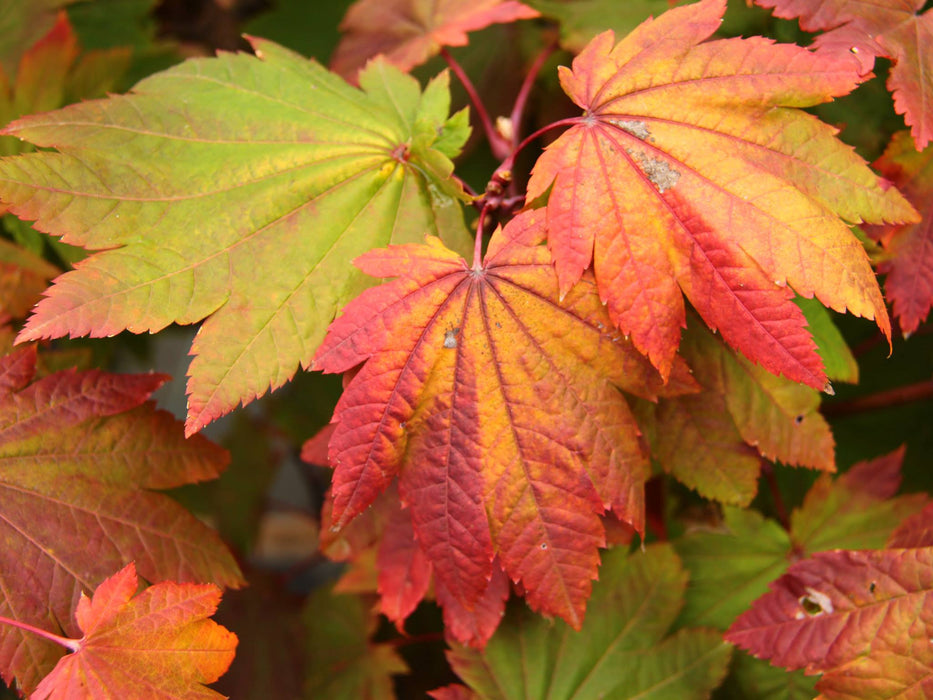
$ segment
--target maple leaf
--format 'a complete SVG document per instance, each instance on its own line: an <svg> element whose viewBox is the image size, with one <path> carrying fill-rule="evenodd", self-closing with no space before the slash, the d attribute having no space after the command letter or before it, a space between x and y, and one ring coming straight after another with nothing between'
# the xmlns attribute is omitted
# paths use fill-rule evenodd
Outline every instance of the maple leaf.
<svg viewBox="0 0 933 700"><path fill-rule="evenodd" d="M155 332L172 323L204 322L192 346L186 431L189 435L219 416L288 381L299 366L309 362L337 308L360 291L368 281L345 261L375 246L412 240L438 230L455 246L466 235L450 160L468 135L465 111L447 120L449 97L446 73L436 79L421 93L415 80L380 61L361 74L362 92L315 64L268 41L252 42L258 56L231 54L192 60L140 82L130 95L89 102L15 122L3 131L60 150L0 160L0 196L19 217L36 220L38 230L63 235L64 241L99 251L57 280L26 325L19 340L81 335L108 336L120 331Z"/></svg>
<svg viewBox="0 0 933 700"><path fill-rule="evenodd" d="M90 599L82 593L75 610L75 619L84 636L69 641L73 653L63 657L30 697L37 700L116 697L167 700L223 698L203 685L216 681L226 671L234 657L238 637L208 618L215 612L221 596L221 590L213 585L181 584L169 581L155 584L136 595L138 584L135 566L131 563L98 586Z"/></svg>
<svg viewBox="0 0 933 700"><path fill-rule="evenodd" d="M917 220L915 212L902 196L875 175L851 148L836 140L834 129L799 110L849 92L861 80L855 63L847 58L821 54L759 38L704 41L718 28L726 0L704 0L648 20L617 45L611 31L597 36L560 76L564 91L586 112L536 162L528 187L529 202L551 190L547 200L548 244L553 252L562 294L567 292L592 262L600 295L616 324L666 377L676 351L685 318L682 291L708 324L732 346L769 370L822 391L827 381L801 311L793 303L791 289L835 309L872 319L889 336L889 318L866 254L845 223Z"/></svg>
<svg viewBox="0 0 933 700"><path fill-rule="evenodd" d="M653 545L631 555L620 549L606 552L598 583L593 588L592 607L600 613L588 616L578 633L560 621L553 623L529 614L526 609L512 609L483 651L454 646L447 656L456 674L480 697L501 700L525 698L618 698L669 697L684 700L707 697L725 675L731 651L712 630L686 629L671 635L666 634L682 603L688 577L670 545ZM441 698L463 697L461 690L461 695L439 694Z"/></svg>
<svg viewBox="0 0 933 700"><path fill-rule="evenodd" d="M227 452L200 437L186 441L175 419L144 401L167 379L161 375L116 375L94 370L85 372L60 371L33 382L37 353L31 345L0 358L0 520L0 534L5 544L0 550L0 614L50 630L63 623L71 636L72 607L82 591L90 591L111 572L133 559L147 580L207 581L236 586L242 582L238 567L215 533L168 497L150 492L216 477L227 463ZM55 664L55 646L11 628L0 629L0 670L7 681L15 676L21 688L29 689Z"/></svg>
<svg viewBox="0 0 933 700"><path fill-rule="evenodd" d="M929 49L933 36L933 12L920 13L925 0L886 0L882 2L865 2L861 0L755 0L756 4L774 10L776 16L789 19L799 18L801 28L808 31L830 30L816 37L814 48L840 52L853 52L868 57L864 70L870 70L872 56L883 56L894 61L886 86L893 93L895 110L904 116L906 124L910 127L918 149L924 149L933 137L933 110L929 106L933 93L933 84L929 77L933 72L933 55Z"/></svg>
<svg viewBox="0 0 933 700"><path fill-rule="evenodd" d="M885 254L878 265L879 272L886 274L885 291L904 336L912 335L926 318L933 303L933 147L928 147L922 152L916 151L908 132L900 132L894 135L884 154L874 164L879 171L894 182L917 207L923 217L920 223L868 228L867 233L884 244Z"/></svg>
<svg viewBox="0 0 933 700"><path fill-rule="evenodd" d="M377 616L363 597L352 595L335 594L326 587L312 594L307 603L302 617L308 631L307 656L306 697L321 698L364 698L370 700L391 700L395 697L392 688L392 674L408 673L408 667L391 645L370 642L370 637L377 627Z"/></svg>
<svg viewBox="0 0 933 700"><path fill-rule="evenodd" d="M349 7L340 27L344 35L334 52L330 68L351 80L368 59L382 53L389 62L406 72L436 55L442 46L465 46L468 42L467 33L498 23L510 23L518 20L537 17L539 12L515 0L358 0Z"/></svg>
<svg viewBox="0 0 933 700"><path fill-rule="evenodd" d="M582 282L561 301L548 249L538 245L544 238L544 212L529 210L492 236L484 262L473 267L432 237L425 245L398 246L370 252L356 262L369 275L399 279L361 294L333 324L314 360L314 369L341 373L363 364L337 403L329 452L335 471L332 484L333 523L341 528L375 499L398 474L401 500L410 509L414 532L446 590L469 611L486 591L496 554L509 578L523 582L529 605L579 626L605 534L598 515L608 508L640 530L643 526L643 482L647 472L635 422L618 387L649 399L660 393L677 394L695 388L681 362L668 387L639 352L613 331L591 281Z"/></svg>
<svg viewBox="0 0 933 700"><path fill-rule="evenodd" d="M830 474L823 474L811 488L800 507L791 512L789 531L756 511L725 507L721 526L713 531L692 531L675 542L677 550L692 575L685 608L678 623L684 625L709 625L723 630L760 595L766 591L768 584L786 571L790 562L820 550L842 548L881 548L905 515L920 511L927 499L922 495L894 496L900 484L903 450L858 464L834 480Z"/></svg>
<svg viewBox="0 0 933 700"><path fill-rule="evenodd" d="M6 240L0 238L0 322L6 317L20 318L26 315L47 287L49 281L60 272L57 268L29 251Z"/></svg>
<svg viewBox="0 0 933 700"><path fill-rule="evenodd" d="M929 673L933 657L933 548L866 551L839 550L820 552L791 566L787 573L771 585L771 591L756 601L750 610L742 614L726 633L726 639L771 662L791 669L804 668L809 673L828 672L816 685L825 697L923 697L933 691L933 674Z"/></svg>
<svg viewBox="0 0 933 700"><path fill-rule="evenodd" d="M734 505L748 505L756 494L761 458L828 471L834 471L834 443L829 426L819 413L819 394L810 388L774 375L731 351L698 324L693 323L685 335L681 348L695 378L703 388L702 393L662 399L655 405L641 402L637 405L639 422L648 439L652 455L667 472L705 497Z"/></svg>

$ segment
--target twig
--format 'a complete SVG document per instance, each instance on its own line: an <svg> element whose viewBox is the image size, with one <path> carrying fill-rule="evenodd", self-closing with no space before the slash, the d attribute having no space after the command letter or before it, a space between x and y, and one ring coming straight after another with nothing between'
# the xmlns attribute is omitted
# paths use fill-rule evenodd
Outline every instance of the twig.
<svg viewBox="0 0 933 700"><path fill-rule="evenodd" d="M461 66L446 48L441 48L441 54L460 81L467 93L476 111L485 132L494 156L498 159L507 158L512 146L497 132L481 99L472 82Z"/></svg>
<svg viewBox="0 0 933 700"><path fill-rule="evenodd" d="M927 399L933 398L933 380L925 380L914 384L878 392L844 401L832 402L825 402L821 408L822 414L827 417L837 417L870 411Z"/></svg>

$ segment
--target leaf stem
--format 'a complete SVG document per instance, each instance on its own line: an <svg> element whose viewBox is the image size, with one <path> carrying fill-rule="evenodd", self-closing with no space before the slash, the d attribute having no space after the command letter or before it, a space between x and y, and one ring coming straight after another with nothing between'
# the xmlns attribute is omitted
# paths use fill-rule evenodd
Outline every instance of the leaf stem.
<svg viewBox="0 0 933 700"><path fill-rule="evenodd" d="M518 154L532 142L546 133L554 129L566 126L571 126L580 122L581 117L572 117L553 122L537 130L523 139L514 149L502 162L496 172L510 171Z"/></svg>
<svg viewBox="0 0 933 700"><path fill-rule="evenodd" d="M827 417L837 417L875 410L933 398L933 380L925 380L913 384L882 391L844 401L832 402L825 402L821 408L821 413Z"/></svg>
<svg viewBox="0 0 933 700"><path fill-rule="evenodd" d="M47 631L19 621L6 617L0 616L0 624L4 624L12 626L37 635L65 647L73 652L79 651L81 647L81 640L76 640L56 635Z"/></svg>
<svg viewBox="0 0 933 700"><path fill-rule="evenodd" d="M487 201L484 205L479 214L475 238L473 259L472 264L472 271L479 272L482 268L482 255L483 233L487 212L492 205Z"/></svg>
<svg viewBox="0 0 933 700"><path fill-rule="evenodd" d="M442 47L440 53L458 78L466 91L473 105L482 124L494 156L498 159L507 158L512 145L498 133L494 127L485 106L482 101L472 82L462 67L450 53L447 49Z"/></svg>
<svg viewBox="0 0 933 700"><path fill-rule="evenodd" d="M525 77L515 101L510 117L512 132L512 149L517 150L520 125L524 115L524 111L530 91L545 62L555 50L558 42L553 41L539 53Z"/></svg>

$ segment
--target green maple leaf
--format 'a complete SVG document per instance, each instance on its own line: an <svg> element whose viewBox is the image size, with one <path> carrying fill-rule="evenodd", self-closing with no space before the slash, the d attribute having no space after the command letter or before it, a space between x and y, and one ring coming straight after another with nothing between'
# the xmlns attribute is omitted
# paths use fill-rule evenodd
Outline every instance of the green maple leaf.
<svg viewBox="0 0 933 700"><path fill-rule="evenodd" d="M921 510L926 498L919 494L894 496L900 484L900 467L904 451L897 452L858 464L836 479L827 474L822 475L809 491L802 505L791 514L789 531L755 511L724 507L724 519L717 531L692 531L677 542L676 547L692 577L684 610L678 622L682 625L708 625L724 629L759 595L765 593L769 583L785 572L791 562L809 553L836 548L860 549L884 547L889 535L905 516Z"/></svg>
<svg viewBox="0 0 933 700"><path fill-rule="evenodd" d="M155 332L172 323L190 324L206 319L192 346L187 434L289 380L299 366L308 364L338 308L370 283L349 262L370 248L422 239L425 232L440 234L452 245L462 244L461 189L451 180L452 158L469 134L464 111L448 119L449 97L446 73L420 91L415 80L378 60L360 75L361 91L350 86L324 68L268 41L252 40L258 56L225 53L216 58L192 60L140 82L130 95L89 102L15 122L2 132L57 150L0 161L0 196L20 218L36 219L36 228L98 252L58 279L25 327L19 340L79 335L108 336L122 331Z"/></svg>
<svg viewBox="0 0 933 700"><path fill-rule="evenodd" d="M669 636L667 631L681 606L688 578L677 556L669 545L657 544L629 555L618 549L606 554L591 601L591 611L578 633L561 621L550 623L523 610L513 609L483 651L457 646L447 655L456 673L480 697L501 700L512 698L639 698L646 699L677 698L681 700L706 697L721 681L731 652L714 630L686 629Z"/></svg>

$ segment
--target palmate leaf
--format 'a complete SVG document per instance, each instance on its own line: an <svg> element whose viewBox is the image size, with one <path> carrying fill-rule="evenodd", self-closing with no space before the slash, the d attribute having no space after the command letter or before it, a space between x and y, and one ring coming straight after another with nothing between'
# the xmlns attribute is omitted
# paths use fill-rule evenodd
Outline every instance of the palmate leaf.
<svg viewBox="0 0 933 700"><path fill-rule="evenodd" d="M687 583L687 575L670 546L656 544L628 555L621 549L606 553L599 581L594 587L592 603L595 614L589 615L578 633L560 621L552 623L514 607L483 651L454 647L447 655L456 673L478 696L488 700L535 698L594 700L600 698L658 700L669 699L687 700L705 698L721 681L729 661L730 649L713 630L687 629L668 636L667 631L678 612ZM449 689L434 697L444 698L464 697Z"/></svg>
<svg viewBox="0 0 933 700"><path fill-rule="evenodd" d="M640 530L643 526L645 462L633 416L616 386L647 398L693 390L694 385L681 361L667 386L646 360L612 328L590 280L582 281L561 302L550 256L544 246L543 212L530 210L492 236L484 263L472 267L437 241L370 252L356 262L371 276L400 278L361 295L336 319L314 361L315 369L341 373L363 364L338 402L333 419L337 424L328 449L334 467L332 520L339 529L360 513L398 476L401 500L409 508L416 536L447 593L469 611L486 591L496 555L509 578L523 583L529 605L579 627L605 535L598 516L608 508Z"/></svg>
<svg viewBox="0 0 933 700"><path fill-rule="evenodd" d="M166 378L159 375L115 375L97 371L62 371L34 381L35 348L27 345L0 359L0 541L0 614L58 633L61 623L67 636L80 636L70 622L79 593L92 591L105 577L132 559L147 580L200 581L239 586L242 580L236 563L214 532L169 498L147 490L171 488L216 477L227 463L227 452L198 436L186 442L179 424L167 413L157 411L144 401ZM19 687L28 690L51 669L60 654L57 646L17 629L0 628L0 671L7 682L15 677Z"/></svg>
<svg viewBox="0 0 933 700"><path fill-rule="evenodd" d="M718 28L726 1L704 0L645 22L617 45L611 31L596 37L560 76L565 91L586 112L541 155L527 188L531 200L551 191L547 199L548 242L554 256L562 294L567 292L592 262L600 295L617 325L666 377L671 366L685 319L682 291L711 328L721 331L725 341L768 370L820 390L827 384L822 365L788 285L803 297L816 297L827 306L876 320L886 335L890 330L886 309L864 250L843 222L917 220L911 205L875 175L851 149L836 140L833 129L799 110L849 92L860 80L857 63L849 57L819 54L760 38L704 41Z"/></svg>
<svg viewBox="0 0 933 700"><path fill-rule="evenodd" d="M145 698L155 700L219 700L224 696L204 686L217 680L228 668L234 657L238 637L208 618L216 611L222 593L216 586L160 582L136 595L138 583L135 567L132 563L99 585L90 599L82 593L74 613L82 636L73 640L74 651L60 660L53 671L44 679L31 697L37 700L77 700L81 698Z"/></svg>
<svg viewBox="0 0 933 700"><path fill-rule="evenodd" d="M337 308L368 284L348 261L371 247L420 239L425 231L441 233L457 246L464 231L449 159L468 135L465 112L448 120L447 75L434 80L422 94L414 80L382 62L375 62L361 77L362 90L354 89L318 65L269 42L253 40L258 57L240 54L193 60L142 81L130 95L81 104L16 122L3 132L57 150L0 161L0 196L19 217L38 220L35 227L97 252L58 279L25 328L19 340L72 335L108 336L124 330L156 332L169 324L205 321L192 347L187 430L189 435L219 416L283 383L310 360Z"/></svg>
<svg viewBox="0 0 933 700"><path fill-rule="evenodd" d="M904 116L918 149L922 150L933 138L933 81L930 77L933 73L933 12L921 12L926 0L886 0L882 2L865 2L861 0L754 0L757 5L774 9L776 17L799 18L801 28L810 31L828 30L813 41L816 48L840 52L853 52L864 57L865 71L870 70L873 56L883 56L895 61L886 85L893 95L895 110Z"/></svg>
<svg viewBox="0 0 933 700"><path fill-rule="evenodd" d="M369 59L382 53L388 61L406 72L437 54L443 46L464 46L468 43L467 32L475 31L496 23L507 23L539 16L537 11L516 0L357 0L348 10L340 26L344 34L333 55L331 63L332 70L352 80Z"/></svg>

